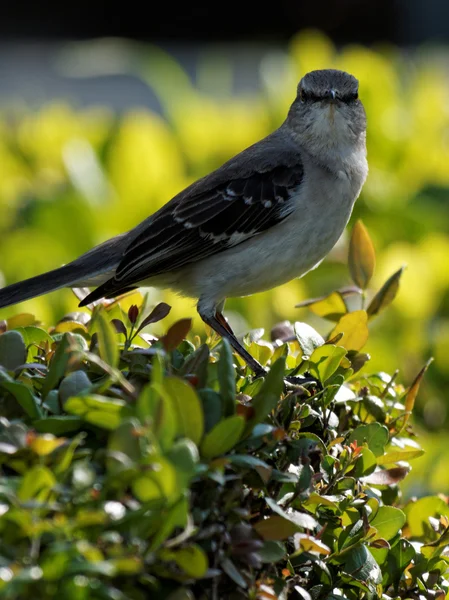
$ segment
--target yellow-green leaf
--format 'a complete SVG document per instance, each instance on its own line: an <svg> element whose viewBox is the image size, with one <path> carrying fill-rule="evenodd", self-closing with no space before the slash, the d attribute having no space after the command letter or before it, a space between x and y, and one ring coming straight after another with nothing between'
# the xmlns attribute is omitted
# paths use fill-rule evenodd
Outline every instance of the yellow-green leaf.
<svg viewBox="0 0 449 600"><path fill-rule="evenodd" d="M333 321L338 321L343 315L347 313L347 308L342 296L339 292L335 291L326 297L318 300L315 302L309 305L309 309L315 314L323 318Z"/></svg>
<svg viewBox="0 0 449 600"><path fill-rule="evenodd" d="M197 446L202 438L204 430L204 418L202 405L197 393L191 385L181 379L174 377L168 377L163 381L163 386L172 401L177 416L178 432L181 436L191 439Z"/></svg>
<svg viewBox="0 0 449 600"><path fill-rule="evenodd" d="M395 298L399 289L400 279L405 268L403 265L399 270L394 273L384 284L371 301L367 309L368 316L372 317L378 314L382 310L386 308Z"/></svg>
<svg viewBox="0 0 449 600"><path fill-rule="evenodd" d="M117 336L113 325L109 322L108 318L104 312L100 312L97 316L99 354L101 359L114 368L118 367L119 357L119 349L117 343Z"/></svg>
<svg viewBox="0 0 449 600"><path fill-rule="evenodd" d="M353 228L349 246L349 252L348 263L351 276L356 285L362 289L366 289L373 275L375 266L375 250L367 230L360 219L355 224Z"/></svg>
<svg viewBox="0 0 449 600"><path fill-rule="evenodd" d="M44 456L50 454L54 450L66 442L66 438L57 438L53 435L49 433L50 434L45 434L34 437L30 443L29 446L34 452L40 456Z"/></svg>
<svg viewBox="0 0 449 600"><path fill-rule="evenodd" d="M243 417L236 415L227 418L219 422L204 438L201 448L201 453L204 458L211 458L223 454L232 449L239 440L244 430L245 422Z"/></svg>
<svg viewBox="0 0 449 600"><path fill-rule="evenodd" d="M27 470L21 482L17 495L20 501L24 502L33 499L39 502L44 502L48 499L48 495L51 489L56 483L56 479L50 470L46 467L42 465L34 465L31 469Z"/></svg>
<svg viewBox="0 0 449 600"><path fill-rule="evenodd" d="M331 551L330 548L323 543L318 539L314 537L304 533L296 533L294 536L294 543L296 551L316 553L322 555L329 555Z"/></svg>
<svg viewBox="0 0 449 600"><path fill-rule="evenodd" d="M340 333L343 333L343 337L339 340L339 344L348 350L360 350L365 344L369 335L367 324L368 320L368 316L366 310L360 310L348 313L342 317L336 326L331 332L329 337L333 338Z"/></svg>

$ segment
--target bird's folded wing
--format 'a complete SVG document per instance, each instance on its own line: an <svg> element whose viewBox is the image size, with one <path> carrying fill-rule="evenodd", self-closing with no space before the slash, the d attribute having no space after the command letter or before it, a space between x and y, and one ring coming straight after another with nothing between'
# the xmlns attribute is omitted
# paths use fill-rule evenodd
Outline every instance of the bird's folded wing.
<svg viewBox="0 0 449 600"><path fill-rule="evenodd" d="M130 244L126 250L116 272L115 279L119 282L132 280L136 282L159 273L173 270L236 245L260 233L282 221L294 210L294 198L302 179L302 167L291 168L282 166L265 173L255 173L249 177L233 180L212 190L183 198L178 203L168 205L156 214L154 220Z"/></svg>
<svg viewBox="0 0 449 600"><path fill-rule="evenodd" d="M294 166L277 166L264 172L254 172L249 176L232 179L204 192L197 188L193 194L181 194L157 212L131 241L125 251L116 271L115 276L95 291L89 298L111 296L152 276L181 268L185 265L215 254L241 243L280 223L295 209L295 200L304 175L301 163Z"/></svg>

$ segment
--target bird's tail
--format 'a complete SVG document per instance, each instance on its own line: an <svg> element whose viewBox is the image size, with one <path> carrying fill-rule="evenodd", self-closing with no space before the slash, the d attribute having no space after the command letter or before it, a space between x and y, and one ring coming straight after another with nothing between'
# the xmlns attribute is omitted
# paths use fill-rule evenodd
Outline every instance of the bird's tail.
<svg viewBox="0 0 449 600"><path fill-rule="evenodd" d="M81 256L74 261L62 267L0 289L0 309L64 287L80 287L98 285L112 276L119 263L125 246L124 234L111 239L96 247Z"/></svg>

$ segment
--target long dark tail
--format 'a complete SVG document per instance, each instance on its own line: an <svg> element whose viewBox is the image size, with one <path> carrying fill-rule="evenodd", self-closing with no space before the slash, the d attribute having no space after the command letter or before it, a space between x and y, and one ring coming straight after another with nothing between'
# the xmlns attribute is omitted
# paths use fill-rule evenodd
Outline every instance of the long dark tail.
<svg viewBox="0 0 449 600"><path fill-rule="evenodd" d="M28 299L51 292L64 287L82 287L90 285L95 286L113 274L120 261L122 253L126 244L124 240L125 235L121 235L107 241L84 254L71 263L51 271L11 285L0 290L0 308L19 303Z"/></svg>

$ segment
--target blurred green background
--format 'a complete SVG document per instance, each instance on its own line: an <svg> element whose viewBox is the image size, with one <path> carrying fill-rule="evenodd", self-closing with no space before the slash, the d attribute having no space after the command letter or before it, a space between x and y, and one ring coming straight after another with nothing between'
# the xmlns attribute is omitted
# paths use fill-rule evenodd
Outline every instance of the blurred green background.
<svg viewBox="0 0 449 600"><path fill-rule="evenodd" d="M449 82L446 50L425 45L407 53L391 45L368 47L348 45L336 49L330 39L317 31L303 31L291 39L286 52L262 57L260 64L262 90L235 95L233 66L224 53L199 56L194 82L171 56L157 46L122 41L114 46L114 57L122 73L135 76L156 95L161 108L160 115L145 108L134 108L117 113L103 106L84 108L57 99L32 111L22 100L3 107L0 116L0 285L6 285L66 263L99 242L136 225L191 182L215 168L237 152L269 133L282 122L294 97L298 79L309 70L333 67L352 72L360 80L360 95L368 114L368 138L369 176L350 222L362 217L376 246L377 264L373 292L402 264L407 264L396 301L371 326L371 336L365 349L372 357L366 371L400 371L400 380L407 386L430 355L434 358L417 401L415 419L420 427L432 433L420 441L429 453L414 465L415 475L409 493L430 490L448 493L446 432L448 423L449 347ZM351 283L346 264L348 231L323 264L304 278L263 294L228 301L225 311L238 333L263 326L268 339L271 325L283 320L305 320L325 335L333 325L294 305L306 298L324 294ZM32 312L47 325L76 308L77 302L71 291L63 290L1 311L0 319L21 312ZM197 333L204 336L204 326L196 315L194 302L152 289L149 299L153 304L163 299L174 307L167 321L193 315ZM86 44L90 67L102 56L102 47Z"/></svg>

